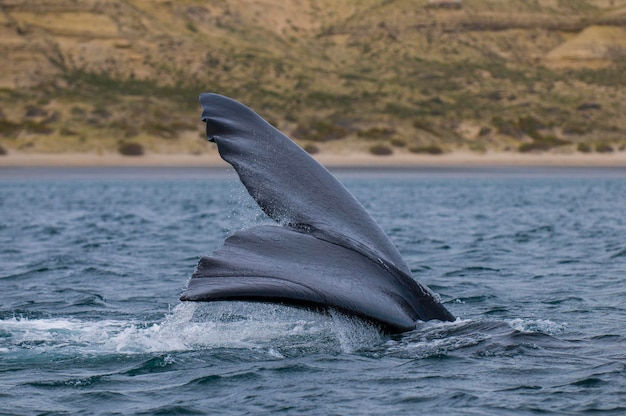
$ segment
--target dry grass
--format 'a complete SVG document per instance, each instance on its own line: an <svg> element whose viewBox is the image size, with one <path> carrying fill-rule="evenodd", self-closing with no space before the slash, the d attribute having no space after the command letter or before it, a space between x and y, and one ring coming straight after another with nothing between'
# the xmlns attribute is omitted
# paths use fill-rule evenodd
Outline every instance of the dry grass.
<svg viewBox="0 0 626 416"><path fill-rule="evenodd" d="M476 0L465 2L461 10L426 9L427 0L310 1L238 0L226 3L193 1L161 2L142 0L102 2L96 12L79 2L68 0L34 6L24 0L7 9L1 44L7 54L0 76L0 143L8 150L57 152L70 150L115 152L123 141L140 142L148 152L205 152L197 100L198 92L213 91L232 96L249 105L281 129L301 140L315 141L320 154L351 148L366 152L375 140L410 149L433 144L446 149L513 150L543 142L597 145L604 142L618 150L626 133L626 54L621 54L624 27L587 27L597 21L626 26L625 0L609 2L587 0L555 1ZM42 108L48 116L26 117L27 106ZM603 52L599 55L578 53L592 46ZM542 65L569 60L575 66ZM585 103L596 103L600 109L579 109ZM541 125L530 128L527 120L537 120ZM567 58L576 51L578 59Z"/></svg>

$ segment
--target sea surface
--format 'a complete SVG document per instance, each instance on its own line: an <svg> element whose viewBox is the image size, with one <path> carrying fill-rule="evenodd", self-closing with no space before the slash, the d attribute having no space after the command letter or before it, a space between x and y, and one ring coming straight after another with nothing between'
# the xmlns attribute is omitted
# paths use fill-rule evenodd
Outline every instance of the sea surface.
<svg viewBox="0 0 626 416"><path fill-rule="evenodd" d="M269 221L252 201L232 171L225 169L104 168L100 169L0 168L0 414L23 415L206 414L425 415L626 414L626 169L507 168L463 168L395 170L339 170L335 172L391 237L419 280L438 293L457 320L451 323L419 322L414 332L386 336L370 325L335 312L325 315L280 305L236 302L182 303L178 299L200 256L212 253L233 231Z"/></svg>

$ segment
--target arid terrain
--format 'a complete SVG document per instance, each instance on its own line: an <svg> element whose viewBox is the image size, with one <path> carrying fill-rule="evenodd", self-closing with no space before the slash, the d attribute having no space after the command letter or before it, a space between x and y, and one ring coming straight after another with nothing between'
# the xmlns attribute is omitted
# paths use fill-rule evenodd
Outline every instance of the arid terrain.
<svg viewBox="0 0 626 416"><path fill-rule="evenodd" d="M235 0L231 1L93 0L0 0L0 153L17 154L50 153L91 153L202 154L216 152L204 139L197 94L211 90L243 101L312 153L435 154L451 152L567 153L623 153L626 149L626 0L467 0L461 1L389 0Z"/></svg>

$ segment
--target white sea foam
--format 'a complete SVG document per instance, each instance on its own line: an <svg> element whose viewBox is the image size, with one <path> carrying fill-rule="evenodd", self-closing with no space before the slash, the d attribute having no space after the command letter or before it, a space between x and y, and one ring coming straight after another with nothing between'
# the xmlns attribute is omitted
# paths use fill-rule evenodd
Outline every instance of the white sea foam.
<svg viewBox="0 0 626 416"><path fill-rule="evenodd" d="M91 321L65 318L36 319L16 318L0 320L0 353L29 350L36 352L56 352L60 354L76 353L80 354L117 353L130 354L197 350L217 348L243 348L263 350L276 359L297 351L335 350L343 352L351 352L362 346L380 342L381 337L376 328L362 321L335 312L325 315L305 310L278 305L241 302L217 302L213 303L180 303L161 322L151 323L116 320Z"/></svg>
<svg viewBox="0 0 626 416"><path fill-rule="evenodd" d="M548 335L556 335L561 333L568 327L567 323L558 323L550 320L538 319L535 320L531 319L522 319L518 318L507 322L514 329L521 332L532 333L542 333Z"/></svg>

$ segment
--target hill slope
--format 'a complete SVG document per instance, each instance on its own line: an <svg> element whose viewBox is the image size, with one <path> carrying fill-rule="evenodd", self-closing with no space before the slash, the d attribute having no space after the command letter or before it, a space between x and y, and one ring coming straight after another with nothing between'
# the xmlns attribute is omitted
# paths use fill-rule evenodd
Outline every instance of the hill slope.
<svg viewBox="0 0 626 416"><path fill-rule="evenodd" d="M433 152L463 148L479 151L488 149L534 151L581 148L618 149L626 145L626 0L522 0L409 1L299 0L291 2L276 0L193 1L117 0L102 2L94 0L41 1L1 0L0 5L0 49L4 56L0 64L0 145L10 151L33 152L86 151L110 152L127 142L136 142L153 152L206 152L209 148L198 137L202 132L196 95L203 91L220 92L244 102L303 144L313 144L324 151L340 151L345 148L366 150L373 145L396 146L396 151Z"/></svg>

